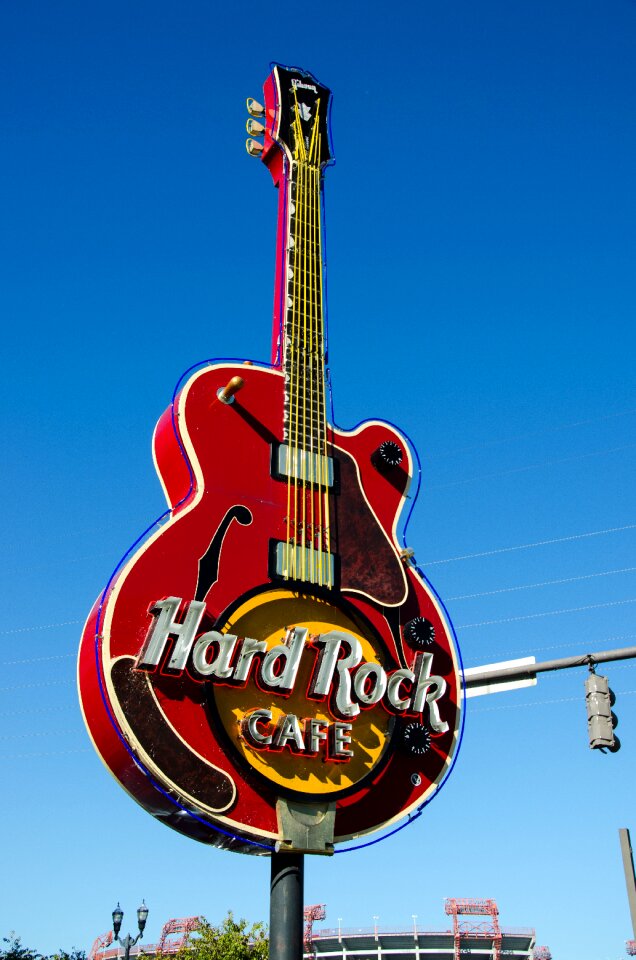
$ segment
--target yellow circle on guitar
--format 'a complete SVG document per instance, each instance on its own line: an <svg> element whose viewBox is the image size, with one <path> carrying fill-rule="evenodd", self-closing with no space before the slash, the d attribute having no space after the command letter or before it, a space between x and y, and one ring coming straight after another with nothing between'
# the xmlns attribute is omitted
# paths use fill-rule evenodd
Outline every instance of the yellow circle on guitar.
<svg viewBox="0 0 636 960"><path fill-rule="evenodd" d="M323 600L286 590L272 590L255 595L238 607L221 627L221 633L265 642L267 651L280 646L293 628L308 631L292 691L282 694L256 684L252 670L245 686L214 685L213 696L220 719L235 748L253 769L285 791L325 798L351 790L378 765L389 742L393 720L380 703L364 709L355 717L345 718L334 715L329 708L330 697L321 700L308 698L307 694L320 650L311 644L311 637L338 631L355 637L362 646L362 661L386 668L378 644L369 628L365 629L342 610ZM284 747L276 747L276 731L290 716L286 727L295 729L297 735L287 737ZM259 740L246 735L247 718L256 710L261 711L255 725ZM260 742L271 737L273 743L266 745ZM311 735L320 729L320 738Z"/></svg>

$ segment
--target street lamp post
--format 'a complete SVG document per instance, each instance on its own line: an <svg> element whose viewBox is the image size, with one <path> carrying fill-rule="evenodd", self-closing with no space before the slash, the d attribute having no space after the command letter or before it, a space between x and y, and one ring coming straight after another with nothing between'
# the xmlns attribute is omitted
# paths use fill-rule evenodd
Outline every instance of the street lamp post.
<svg viewBox="0 0 636 960"><path fill-rule="evenodd" d="M412 915L413 922L414 928L414 939L417 940L417 927L416 923L417 919L417 915Z"/></svg>
<svg viewBox="0 0 636 960"><path fill-rule="evenodd" d="M113 924L114 940L120 942L124 949L124 960L129 960L131 948L140 940L143 934L149 912L143 900L141 905L137 910L137 914L139 933L134 938L129 934L122 940L119 935L124 915L119 903L112 913Z"/></svg>
<svg viewBox="0 0 636 960"><path fill-rule="evenodd" d="M374 937L377 942L378 939L378 934L377 923L379 919L379 916L375 915L373 916L374 924Z"/></svg>

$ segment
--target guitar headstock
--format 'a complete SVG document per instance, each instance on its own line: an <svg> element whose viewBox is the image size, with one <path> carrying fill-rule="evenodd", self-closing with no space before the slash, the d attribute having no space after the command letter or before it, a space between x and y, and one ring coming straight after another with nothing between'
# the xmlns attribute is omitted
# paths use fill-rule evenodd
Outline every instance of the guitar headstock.
<svg viewBox="0 0 636 960"><path fill-rule="evenodd" d="M303 70L275 65L264 85L265 105L249 98L246 105L251 116L247 123L247 129L251 137L264 136L263 144L253 139L247 140L247 151L254 156L260 156L269 166L281 152L291 161L316 167L323 167L333 161L329 131L329 115L332 94L330 90L319 83L313 75Z"/></svg>

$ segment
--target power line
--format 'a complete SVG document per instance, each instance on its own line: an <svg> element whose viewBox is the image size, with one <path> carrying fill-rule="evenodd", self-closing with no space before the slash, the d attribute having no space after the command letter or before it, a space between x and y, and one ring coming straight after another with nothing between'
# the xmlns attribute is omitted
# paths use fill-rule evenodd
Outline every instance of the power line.
<svg viewBox="0 0 636 960"><path fill-rule="evenodd" d="M475 713L490 712L500 710L513 709L527 707L536 707L540 705L553 704L569 702L579 702L583 699L582 695L577 697L570 697L540 700L524 703L505 704L491 707L473 708L471 707L467 708L471 714ZM615 691L616 696L626 696L636 694L636 690Z"/></svg>
<svg viewBox="0 0 636 960"><path fill-rule="evenodd" d="M489 556L560 543L572 541L629 530L636 529L636 522L626 525L572 535L516 545L478 552L467 555L463 555L423 562L420 566L429 566Z"/></svg>
<svg viewBox="0 0 636 960"><path fill-rule="evenodd" d="M549 466L578 461L598 456L616 453L636 447L636 443L632 443L602 450L593 451L568 457L541 461L537 463L501 471L478 475L466 478L460 478L442 483L435 483L427 484L427 490L438 489L489 479L518 474Z"/></svg>
<svg viewBox="0 0 636 960"><path fill-rule="evenodd" d="M15 665L28 665L41 662L45 662L55 659L75 659L77 653L69 653L52 656L36 657L18 660L0 662L0 667ZM536 651L545 651L570 648L575 646L580 647L582 642L578 640L573 643L565 643L546 645L538 647L533 647L532 651L520 651L517 656L529 655ZM593 641L595 644L599 644L635 638L636 634L628 634L626 635L617 635ZM23 711L13 711L9 713L0 713L0 718L11 716L45 712L49 711L28 709ZM501 652L493 652L482 656L501 656ZM485 596L490 594L474 594L466 598ZM463 597L451 597L447 600L466 599ZM569 582L556 580L545 583L552 583ZM20 687L5 687L4 690L15 689ZM524 587L510 588L510 590L525 589ZM589 576L600 576L603 574L593 574ZM492 591L492 593L505 592L506 591ZM567 579L586 579L584 577ZM625 569L636 570L636 567ZM539 586L544 584L536 584Z"/></svg>
<svg viewBox="0 0 636 960"><path fill-rule="evenodd" d="M48 730L34 733L14 734L0 736L0 741L14 740L19 739L27 739L56 736L57 737L66 736L72 734L77 734L77 729L68 729L70 730L54 731Z"/></svg>
<svg viewBox="0 0 636 960"><path fill-rule="evenodd" d="M29 759L39 757L47 757L58 756L81 753L92 753L91 748L78 748L74 749L55 751L37 752L18 754L0 756L3 761L21 759Z"/></svg>
<svg viewBox="0 0 636 960"><path fill-rule="evenodd" d="M561 578L517 586L502 588L473 594L453 596L444 598L447 601L455 601L480 598L499 594L519 591L554 585L576 582L601 577L636 571L636 566L631 567L615 569L594 573L565 578Z"/></svg>
<svg viewBox="0 0 636 960"><path fill-rule="evenodd" d="M0 713L0 719L4 719L16 716L30 716L38 714L44 714L63 711L70 709L76 710L77 706L73 701L62 705L51 706L43 708L29 708L21 710L9 711Z"/></svg>
<svg viewBox="0 0 636 960"><path fill-rule="evenodd" d="M488 625L526 620L575 612L592 609L632 603L636 602L636 598L630 598L621 600L586 605L570 608L565 608L553 611L548 611L506 618L487 620L468 624L456 625L456 629L466 629Z"/></svg>
<svg viewBox="0 0 636 960"><path fill-rule="evenodd" d="M0 630L0 635L7 635L41 630L70 625L76 625L84 623L86 621L79 619L74 620L70 620L33 626Z"/></svg>
<svg viewBox="0 0 636 960"><path fill-rule="evenodd" d="M0 687L0 692L8 692L12 690L37 688L56 685L60 685L75 684L75 679L63 679L61 680L52 680L32 683L15 685L14 686Z"/></svg>
<svg viewBox="0 0 636 960"><path fill-rule="evenodd" d="M0 667L4 667L18 665L33 664L33 663L57 660L72 658L76 658L76 653L68 653L62 654L12 660L0 662Z"/></svg>
<svg viewBox="0 0 636 960"><path fill-rule="evenodd" d="M535 647L531 650L524 650L518 651L513 654L507 654L500 651L483 653L479 664L475 663L467 664L463 664L466 666L477 666L482 664L485 657L506 656L510 659L533 655L533 653L553 650L566 649L576 647L580 649L582 645L582 641L580 639L574 642L557 644ZM589 641L595 646L601 644L632 639L636 636L635 632L625 635L616 635L596 640Z"/></svg>
<svg viewBox="0 0 636 960"><path fill-rule="evenodd" d="M538 431L532 431L504 438L487 440L479 443L452 450L427 455L427 459L440 459L455 456L460 453L469 452L491 446L500 445L531 437L543 436L562 431L622 417L636 413L636 407L628 410L579 421L565 423L546 429Z"/></svg>
<svg viewBox="0 0 636 960"><path fill-rule="evenodd" d="M555 538L504 547L463 555L422 562L420 566L430 566L479 558L555 544L573 541L636 529L636 522L624 525ZM9 635L55 628L70 625L79 625L85 622L81 619L74 619L65 621L0 630L0 635ZM463 596L449 599L464 599ZM521 587L509 589L524 589Z"/></svg>

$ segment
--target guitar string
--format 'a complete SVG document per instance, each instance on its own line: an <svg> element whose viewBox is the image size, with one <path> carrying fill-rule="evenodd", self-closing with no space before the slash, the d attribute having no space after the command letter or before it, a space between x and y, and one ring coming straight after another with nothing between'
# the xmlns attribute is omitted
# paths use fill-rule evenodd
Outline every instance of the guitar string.
<svg viewBox="0 0 636 960"><path fill-rule="evenodd" d="M288 512L291 529L288 539L288 559L286 575L294 578L296 571L296 559L297 473L297 437L298 423L297 410L298 406L297 383L294 374L297 357L296 317L299 299L298 288L299 266L298 262L299 250L299 209L301 201L300 189L298 181L299 137L298 130L298 112L296 103L296 111L293 126L295 141L294 157L292 161L292 180L291 193L295 182L294 213L294 263L292 291L291 317L286 299L287 320L290 320L290 327L286 331L288 339L288 354L289 428L287 460L288 483L290 490L293 484L293 507Z"/></svg>
<svg viewBox="0 0 636 960"><path fill-rule="evenodd" d="M325 550L327 561L327 587L332 588L331 557L331 531L329 491L328 447L327 442L327 414L324 393L325 388L324 371L321 366L321 387L323 394L323 426L322 461L324 485ZM317 233L318 251L318 262L320 266L320 299L322 305L323 299L323 272L321 207L318 203L318 229ZM319 150L321 146L321 134L319 134Z"/></svg>
<svg viewBox="0 0 636 960"><path fill-rule="evenodd" d="M299 406L300 402L298 372L300 346L299 341L299 314L301 298L300 279L302 270L301 257L302 253L301 240L301 216L303 200L302 185L299 163L297 161L296 168L295 242L298 251L296 257L297 270L294 288L294 297L292 317L292 326L294 341L294 346L290 376L293 380L294 404L294 423L293 448L291 466L294 489L293 506L292 537L292 578L297 579L299 529L298 522L298 490L300 470L298 457L299 441Z"/></svg>
<svg viewBox="0 0 636 960"><path fill-rule="evenodd" d="M328 479L326 461L320 450L326 447L326 411L324 403L324 376L322 372L322 345L321 326L322 284L320 247L319 162L321 142L318 99L308 151L304 142L296 90L294 90L294 121L295 149L296 193L294 205L294 269L289 358L289 412L287 550L286 576L310 580L322 584L325 580L323 565L323 538L329 534L323 530L323 512L328 513ZM316 497L318 501L319 522L316 526ZM330 568L326 578L331 586ZM292 510L292 479L294 488Z"/></svg>
<svg viewBox="0 0 636 960"><path fill-rule="evenodd" d="M320 163L322 155L322 132L318 127L317 138L317 160L315 172L316 232L316 259L317 277L316 292L320 319L317 343L317 375L319 390L319 408L318 413L319 429L317 454L320 467L319 474L320 482L318 494L321 511L321 518L319 542L321 555L323 559L323 578L322 583L330 586L330 555L325 549L325 516L324 503L328 496L328 463L322 449L325 441L326 431L325 414L326 408L324 375L325 353L325 339L322 290L322 271L323 267L320 255L321 227L320 218L322 178Z"/></svg>
<svg viewBox="0 0 636 960"><path fill-rule="evenodd" d="M291 528L289 545L290 561L288 565L288 576L293 578L295 574L296 556L295 548L296 540L296 511L297 489L296 457L298 422L297 412L298 406L297 385L295 374L298 347L296 332L296 322L299 299L298 280L300 272L299 261L299 208L301 200L298 173L297 161L293 160L292 167L294 206L294 273L293 277L291 311L288 310L289 328L289 356L288 360L289 382L290 423L287 467L288 479L293 491L290 512L290 522Z"/></svg>
<svg viewBox="0 0 636 960"><path fill-rule="evenodd" d="M313 234L314 246L314 290L316 318L315 351L312 361L312 375L315 381L316 389L316 417L317 433L315 447L315 458L313 462L317 465L317 488L313 494L317 501L317 513L318 521L316 535L318 554L318 583L322 587L324 579L324 571L322 541L322 463L320 451L320 435L321 399L319 377L321 330L322 319L318 300L319 266L316 259L317 255L317 239L316 235L317 223L317 189L318 181L317 176L318 166L312 170L312 194L314 205L314 230Z"/></svg>
<svg viewBox="0 0 636 960"><path fill-rule="evenodd" d="M309 354L307 366L309 375L311 392L310 407L310 487L309 491L311 531L310 535L311 551L311 582L321 582L321 577L316 569L317 560L321 567L320 551L316 557L315 488L316 482L315 437L314 414L317 402L315 376L315 339L317 334L318 320L316 292L315 233L315 191L316 137L319 121L320 99L317 99L315 109L315 114L309 152L311 200L310 217L310 239L309 254L311 266L310 277L310 294L311 300Z"/></svg>
<svg viewBox="0 0 636 960"><path fill-rule="evenodd" d="M307 288L307 278L308 260L307 256L308 226L308 210L306 200L303 204L302 235L302 328L300 362L298 373L300 386L303 400L302 407L301 458L301 493L302 505L301 528L301 579L306 582L307 576L307 500L306 494L307 486L307 459L306 455L307 437L307 386L304 379L305 369L305 358L307 339L307 309L308 305ZM304 162L302 167L303 195L306 191L306 170Z"/></svg>
<svg viewBox="0 0 636 960"><path fill-rule="evenodd" d="M305 198L304 163L306 156L296 88L294 88L295 112L295 146L297 162L296 167L297 176L296 239L299 250L297 260L299 268L293 314L295 321L295 365L294 369L296 402L295 421L295 442L293 468L294 478L294 538L292 554L293 558L293 579L302 578L304 569L304 527L299 538L299 529L302 515L299 503L299 497L303 497L304 492L302 482L302 436L300 426L300 365L302 344L300 334L300 306L302 301L304 306L303 288L304 280L303 245Z"/></svg>
<svg viewBox="0 0 636 960"><path fill-rule="evenodd" d="M303 501L303 529L304 533L303 546L303 558L305 562L304 579L312 580L313 566L313 557L311 535L311 424L308 430L308 408L311 416L312 400L311 383L308 383L308 360L311 347L312 309L311 296L311 188L310 181L311 165L311 143L307 155L307 162L303 174L308 187L307 191L308 201L305 207L304 226L304 296L303 359L302 377L304 402L303 407L303 458L304 478Z"/></svg>
<svg viewBox="0 0 636 960"><path fill-rule="evenodd" d="M320 245L320 189L321 183L319 162L321 154L321 134L318 130L317 141L317 160L314 172L315 234L316 291L317 329L315 364L315 371L318 393L318 406L317 413L318 431L316 455L319 466L319 484L317 493L320 517L318 541L321 561L321 585L330 580L330 561L329 554L325 552L324 519L323 502L328 495L328 470L327 461L322 449L324 443L325 425L324 370L324 331L322 309L322 266L319 255Z"/></svg>
<svg viewBox="0 0 636 960"><path fill-rule="evenodd" d="M307 291L309 304L308 313L308 336L305 348L304 368L303 373L305 388L309 393L308 405L309 419L309 429L305 424L306 434L306 451L305 455L308 465L308 484L305 496L308 503L308 533L307 537L309 562L309 580L315 583L315 557L313 537L314 533L313 458L313 415L314 399L313 380L311 373L313 342L314 314L315 308L313 298L313 258L312 253L313 231L313 197L312 174L313 136L311 137L309 153L309 162L307 170L309 200L307 214Z"/></svg>
<svg viewBox="0 0 636 960"><path fill-rule="evenodd" d="M310 349L308 367L312 393L311 412L311 447L312 483L310 492L312 507L312 544L318 552L318 584L323 585L322 514L322 498L321 494L322 476L322 463L320 459L320 393L318 380L320 325L321 321L318 291L319 267L317 260L317 198L320 136L319 132L320 114L320 99L316 104L310 151L311 211L311 283L310 292L312 304L311 314L312 318ZM319 506L319 525L315 525L314 505L317 498ZM316 549L316 537L319 542ZM314 583L316 574L314 569ZM318 464L318 477L316 474Z"/></svg>
<svg viewBox="0 0 636 960"><path fill-rule="evenodd" d="M324 525L325 463L323 455L323 442L324 426L323 421L324 401L321 371L323 360L322 356L323 328L321 286L321 265L319 257L320 225L319 215L320 203L320 167L319 163L321 142L321 135L318 131L316 147L317 159L314 173L315 233L315 247L314 251L316 271L315 297L316 301L317 325L316 347L314 361L314 373L317 389L317 409L316 413L317 427L318 495L320 517L319 534L318 538L322 567L321 585L326 585L328 578L329 559L324 550Z"/></svg>
<svg viewBox="0 0 636 960"><path fill-rule="evenodd" d="M321 194L320 195L322 176L318 170L318 225L317 240L318 248L317 252L320 271L320 298L322 323L321 338L320 378L322 401L322 426L323 442L322 461L323 477L325 530L324 535L324 548L327 561L327 587L332 588L330 507L330 485L327 431L327 412L325 374L326 352L326 341L324 323L324 317L322 313L324 300L323 291L323 257L322 253ZM319 134L319 150L322 146L322 134Z"/></svg>
<svg viewBox="0 0 636 960"><path fill-rule="evenodd" d="M322 134L319 128L317 136L317 161L315 171L316 237L316 245L315 249L317 277L316 286L317 309L319 310L319 320L316 350L316 370L318 386L319 406L317 413L317 418L319 425L317 456L319 464L319 483L318 496L321 513L321 519L319 535L320 554L323 559L323 576L321 585L329 581L330 573L330 558L324 547L324 519L323 500L328 494L328 483L327 461L322 452L325 432L324 359L324 326L322 292L322 265L319 254L320 248L320 212L321 178L320 162L322 142Z"/></svg>
<svg viewBox="0 0 636 960"><path fill-rule="evenodd" d="M288 192L288 213L287 232L285 240L286 245L284 265L283 292L281 299L284 315L282 325L282 352L284 368L284 425L283 440L287 445L285 467L287 474L287 508L285 521L286 531L285 562L283 572L284 579L288 577L290 565L291 509L291 476L288 468L291 454L292 434L292 396L290 374L291 333L288 326L290 286L293 295L293 281L295 273L291 263L292 259L293 208L294 200L292 187L293 181L293 161L288 167L288 181L285 185Z"/></svg>
<svg viewBox="0 0 636 960"><path fill-rule="evenodd" d="M300 315L302 299L301 281L302 277L302 210L304 202L302 176L302 131L300 126L299 111L296 92L294 88L295 110L295 120L296 192L297 202L295 214L296 220L296 237L298 248L298 277L295 288L296 292L294 300L294 324L295 346L293 364L294 387L296 399L295 441L293 466L294 484L294 536L292 553L293 557L293 578L296 579L298 572L297 567L299 559L299 521L298 490L300 475L300 465L298 457L300 432L300 394L299 371L300 349Z"/></svg>
<svg viewBox="0 0 636 960"><path fill-rule="evenodd" d="M291 499L291 478L289 467L291 452L291 436L292 402L290 362L291 332L285 322L283 328L284 343L283 348L286 401L288 406L287 423L287 457L286 466L288 475L287 482L286 542L284 576L288 578L290 567L290 545ZM288 208L290 212L290 220L287 231L286 244L287 248L284 263L285 276L284 281L285 295L283 299L284 309L288 313L288 300L290 260L290 248L291 222L293 199L292 195L293 169L293 164L290 168L290 177L288 190L289 190ZM295 268L292 272L292 281L295 276ZM292 284L292 297L293 295L293 282Z"/></svg>
<svg viewBox="0 0 636 960"><path fill-rule="evenodd" d="M287 380L286 386L288 394L288 437L286 469L288 474L287 542L287 553L285 575L288 579L295 567L295 560L293 544L296 490L294 485L294 504L292 512L292 481L294 473L295 455L294 450L296 417L294 407L294 399L295 383L293 378L294 362L294 352L296 348L296 342L294 330L294 317L298 298L297 294L298 272L298 190L296 186L296 195L293 199L294 207L293 235L292 239L294 252L293 257L292 296L291 325L285 324L285 333L287 340L285 355ZM294 164L292 160L290 187L290 200L293 195L294 173ZM285 296L285 307L289 319L288 296Z"/></svg>

